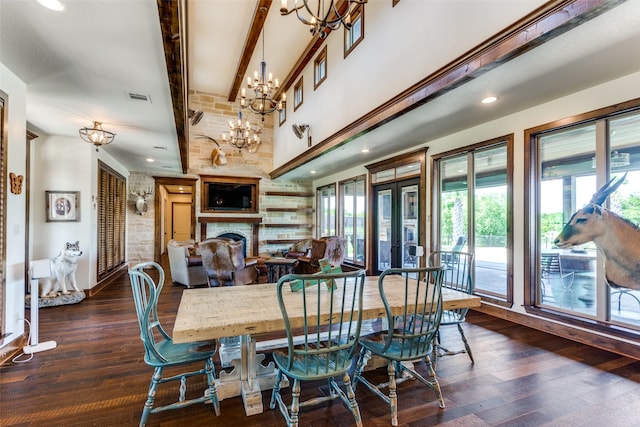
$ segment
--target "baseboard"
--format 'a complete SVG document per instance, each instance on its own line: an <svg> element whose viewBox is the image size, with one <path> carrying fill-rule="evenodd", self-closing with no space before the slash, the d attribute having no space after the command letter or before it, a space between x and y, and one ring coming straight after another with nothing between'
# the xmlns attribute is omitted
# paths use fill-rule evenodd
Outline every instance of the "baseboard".
<svg viewBox="0 0 640 427"><path fill-rule="evenodd" d="M86 296L90 297L94 296L106 288L117 279L119 279L122 275L127 273L129 264L125 263L116 270L109 275L104 278L100 281L93 287L91 289L85 290Z"/></svg>
<svg viewBox="0 0 640 427"><path fill-rule="evenodd" d="M583 344L635 359L640 360L640 346L628 342L617 338L603 335L595 334L593 332L573 327L569 325L550 321L504 309L499 307L483 303L481 307L470 309L495 317L525 326Z"/></svg>

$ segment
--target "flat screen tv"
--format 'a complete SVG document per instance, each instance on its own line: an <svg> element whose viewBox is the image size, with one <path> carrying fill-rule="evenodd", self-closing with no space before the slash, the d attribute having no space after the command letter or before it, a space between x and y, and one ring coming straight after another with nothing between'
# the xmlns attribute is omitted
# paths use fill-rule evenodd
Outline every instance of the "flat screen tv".
<svg viewBox="0 0 640 427"><path fill-rule="evenodd" d="M258 212L258 179L242 177L225 177L203 176L201 199L203 212L225 212L254 213Z"/></svg>
<svg viewBox="0 0 640 427"><path fill-rule="evenodd" d="M213 210L230 210L234 211L241 210L251 210L252 204L253 186L249 184L208 183L208 209Z"/></svg>

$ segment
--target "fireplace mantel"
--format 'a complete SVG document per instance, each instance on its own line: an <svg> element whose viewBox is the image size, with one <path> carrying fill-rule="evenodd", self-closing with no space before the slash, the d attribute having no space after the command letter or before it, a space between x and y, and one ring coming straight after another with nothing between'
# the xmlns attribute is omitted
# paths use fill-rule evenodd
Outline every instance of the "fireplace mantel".
<svg viewBox="0 0 640 427"><path fill-rule="evenodd" d="M258 256L259 242L259 226L262 222L262 217L248 216L200 216L197 220L200 225L200 241L206 240L206 231L208 223L233 223L252 224L252 256L256 257Z"/></svg>

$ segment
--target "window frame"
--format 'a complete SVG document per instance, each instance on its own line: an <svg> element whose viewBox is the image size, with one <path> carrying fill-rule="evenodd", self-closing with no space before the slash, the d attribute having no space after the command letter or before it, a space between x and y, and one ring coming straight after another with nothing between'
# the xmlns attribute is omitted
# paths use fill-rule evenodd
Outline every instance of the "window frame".
<svg viewBox="0 0 640 427"><path fill-rule="evenodd" d="M357 255L357 241L360 236L363 242L363 249L364 251L363 258L360 262L355 258L348 258L345 254L345 262L359 266L366 266L366 259L367 213L367 185L366 174L361 175L338 182L338 226L339 234L346 237L345 230L346 230L344 213L346 204L344 199L345 195L345 187L351 183L354 187L354 196L353 205L354 219L358 217L357 200L358 183L362 183L364 202L362 214L363 223L363 233L361 237L357 232L357 220L353 223L354 232L350 243L354 249L354 255Z"/></svg>
<svg viewBox="0 0 640 427"><path fill-rule="evenodd" d="M303 80L303 76L301 76L299 80L295 83L294 88L293 94L294 102L294 112L302 105L304 101Z"/></svg>
<svg viewBox="0 0 640 427"><path fill-rule="evenodd" d="M431 233L431 250L437 250L440 246L441 239L440 232L440 218L441 190L439 162L456 156L467 155L471 158L467 165L468 198L468 245L472 245L469 251L474 252L475 236L474 200L475 186L475 173L473 163L473 154L481 152L504 145L506 149L506 185L507 189L506 200L506 216L507 220L506 229L506 294L502 296L492 293L487 293L475 288L474 293L484 301L501 306L512 308L514 301L513 262L513 181L514 147L514 134L508 134L470 145L443 152L432 156L431 168L432 174L431 181L432 185L431 204L432 220Z"/></svg>
<svg viewBox="0 0 640 427"><path fill-rule="evenodd" d="M336 184L332 183L316 188L316 203L317 225L316 230L317 238L336 235L337 208L338 209L337 203ZM333 215L331 211L331 206L325 213L323 200L329 199L329 205L331 205L331 197L333 198ZM327 191L329 192L326 196L323 192ZM329 230L326 233L325 230Z"/></svg>
<svg viewBox="0 0 640 427"><path fill-rule="evenodd" d="M356 7L351 15L351 22L356 22L354 21L360 20L360 36L356 39L353 38L353 25L351 29L344 28L344 36L343 40L344 58L345 58L361 43L365 36L365 28L364 7L360 6Z"/></svg>
<svg viewBox="0 0 640 427"><path fill-rule="evenodd" d="M525 231L524 240L524 302L523 307L527 313L545 319L552 320L621 338L636 340L640 339L640 330L625 326L607 319L578 316L574 313L567 313L547 307L541 307L538 302L537 285L540 281L540 272L538 267L538 260L540 256L538 249L539 222L537 218L540 197L537 190L540 180L538 140L540 136L580 126L585 126L591 123L601 127L608 127L608 121L623 115L635 112L640 113L640 97L632 100L544 124L524 131L525 172L524 193L525 210L524 227ZM609 176L609 161L604 167ZM601 302L601 305L610 305L611 300ZM610 293L606 292L605 297L610 299ZM596 145L596 157L600 148ZM596 289L600 285L596 282Z"/></svg>
<svg viewBox="0 0 640 427"><path fill-rule="evenodd" d="M286 103L284 103L284 105L282 109L278 112L278 116L279 126L281 127L286 121Z"/></svg>
<svg viewBox="0 0 640 427"><path fill-rule="evenodd" d="M326 44L314 60L314 91L326 80L328 71L327 47ZM319 70L323 64L324 71L323 75L319 79Z"/></svg>

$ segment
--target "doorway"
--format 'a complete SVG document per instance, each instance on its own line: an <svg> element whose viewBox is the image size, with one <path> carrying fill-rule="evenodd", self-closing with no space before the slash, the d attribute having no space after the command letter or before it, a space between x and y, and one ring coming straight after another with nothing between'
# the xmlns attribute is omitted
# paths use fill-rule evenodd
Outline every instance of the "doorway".
<svg viewBox="0 0 640 427"><path fill-rule="evenodd" d="M420 235L419 224L420 213L419 207L420 178L413 178L374 186L373 197L374 226L373 257L374 273L376 275L389 268L414 268L418 266L418 260L410 247L418 245L418 240Z"/></svg>
<svg viewBox="0 0 640 427"><path fill-rule="evenodd" d="M194 239L196 230L195 201L197 179L191 178L155 177L155 194L161 196L154 198L155 223L154 236L154 259L159 262L168 242L172 238L179 240L185 240ZM177 217L182 219L174 220L174 205L179 205ZM173 237L177 227L179 234Z"/></svg>

